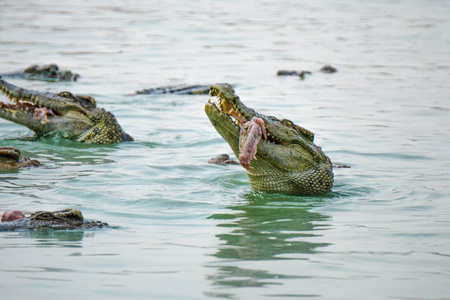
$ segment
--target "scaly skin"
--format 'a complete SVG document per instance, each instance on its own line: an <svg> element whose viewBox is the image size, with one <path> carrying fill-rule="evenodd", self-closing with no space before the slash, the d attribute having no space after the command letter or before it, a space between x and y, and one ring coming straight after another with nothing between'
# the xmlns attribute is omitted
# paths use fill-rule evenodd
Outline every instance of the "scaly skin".
<svg viewBox="0 0 450 300"><path fill-rule="evenodd" d="M15 169L25 167L34 167L41 166L40 162L36 160L32 160L27 157L21 157L21 153L20 150L12 147L0 147L0 169Z"/></svg>
<svg viewBox="0 0 450 300"><path fill-rule="evenodd" d="M313 141L314 137L313 133L285 119L280 120L272 116L267 116L258 113L254 110L245 106L229 84L215 84L210 87L210 95L219 97L217 104L209 102L205 105L205 111L214 127L230 146L236 156L240 158L239 140L243 135L241 129L248 121L254 118L260 119L256 123L264 122L264 126L258 125L259 128L265 128L267 140L258 128L258 134L263 136L260 140L252 142L257 144L255 159L251 159L250 164L245 166L252 189L259 191L299 195L311 195L327 193L333 186L333 175L331 161Z"/></svg>
<svg viewBox="0 0 450 300"><path fill-rule="evenodd" d="M135 92L136 95L141 94L172 94L193 95L208 94L209 90L209 85L178 85L174 86L167 86L147 89L139 90Z"/></svg>
<svg viewBox="0 0 450 300"><path fill-rule="evenodd" d="M74 95L69 92L61 92L57 94L49 92L42 92L20 88L5 81L0 76L0 91L15 103L6 103L0 102L0 117L27 127L32 130L41 135L53 132L58 132L68 139L91 144L108 144L134 140L130 136L123 131L113 114L101 108L97 108L95 99L89 96L83 95Z"/></svg>
<svg viewBox="0 0 450 300"><path fill-rule="evenodd" d="M9 73L1 74L2 77L16 78L20 78L30 80L55 81L76 81L81 75L73 73L69 70L60 70L57 64L53 64L38 66L40 65L32 65L23 70L18 71Z"/></svg>
<svg viewBox="0 0 450 300"><path fill-rule="evenodd" d="M88 229L109 227L108 224L98 221L84 220L82 214L79 210L67 209L51 212L47 211L40 211L32 213L29 217L13 217L9 212L5 212L2 217L2 221L0 224L0 231L29 230L57 230L80 229ZM13 211L17 214L18 211Z"/></svg>

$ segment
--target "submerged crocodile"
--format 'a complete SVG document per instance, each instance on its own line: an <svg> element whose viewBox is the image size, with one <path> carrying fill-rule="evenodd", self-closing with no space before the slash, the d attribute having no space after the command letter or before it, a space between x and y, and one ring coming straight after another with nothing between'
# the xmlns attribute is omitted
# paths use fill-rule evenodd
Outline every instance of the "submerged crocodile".
<svg viewBox="0 0 450 300"><path fill-rule="evenodd" d="M49 92L42 92L21 88L4 81L0 76L0 91L8 97L14 103L6 103L0 102L0 117L27 127L35 132L39 135L55 132L59 132L66 138L77 141L92 144L108 144L134 140L133 138L124 132L113 114L101 108L97 108L95 99L86 95L75 95L65 91L57 94Z"/></svg>
<svg viewBox="0 0 450 300"><path fill-rule="evenodd" d="M82 213L79 210L67 209L51 212L49 211L39 211L32 213L26 218L23 213L19 211L13 211L5 212L2 216L0 224L0 231L29 230L47 230L52 229L56 230L79 229L88 229L109 227L107 223L99 222L101 221L84 220Z"/></svg>
<svg viewBox="0 0 450 300"><path fill-rule="evenodd" d="M21 152L19 149L12 147L0 147L0 169L15 169L25 167L34 167L41 166L40 162L36 160L21 156Z"/></svg>
<svg viewBox="0 0 450 300"><path fill-rule="evenodd" d="M80 76L79 74L73 73L69 70L60 70L57 64L49 64L47 65L32 65L23 70L21 70L14 72L1 74L2 77L15 78L20 78L30 80L57 81L76 81Z"/></svg>
<svg viewBox="0 0 450 300"><path fill-rule="evenodd" d="M297 125L286 119L278 119L272 116L268 116L258 113L253 109L246 107L240 100L231 86L227 84L215 84L210 87L210 95L218 97L217 103L212 103L211 98L205 106L205 111L214 127L230 146L240 163L246 170L251 187L255 190L268 192L301 195L323 194L331 189L333 184L333 174L331 161L313 141L315 135L308 130Z"/></svg>
<svg viewBox="0 0 450 300"><path fill-rule="evenodd" d="M310 71L300 71L300 72L293 70L281 70L277 71L277 76L299 76L300 78L300 79L304 80L306 75L310 75L313 73Z"/></svg>
<svg viewBox="0 0 450 300"><path fill-rule="evenodd" d="M208 94L210 85L177 85L173 86L168 86L139 90L135 92L135 95L142 94L186 94L193 95Z"/></svg>
<svg viewBox="0 0 450 300"><path fill-rule="evenodd" d="M281 70L277 71L277 76L298 76L303 80L305 79L305 75L311 75L312 73L311 71L307 71L303 70L304 71L286 70ZM329 73L329 74L338 72L338 70L334 67L330 65L325 65L319 70L323 73Z"/></svg>
<svg viewBox="0 0 450 300"><path fill-rule="evenodd" d="M215 157L208 160L208 163L213 164L223 165L227 164L234 165L239 165L239 162L236 161L231 158L230 157L228 154L220 154Z"/></svg>

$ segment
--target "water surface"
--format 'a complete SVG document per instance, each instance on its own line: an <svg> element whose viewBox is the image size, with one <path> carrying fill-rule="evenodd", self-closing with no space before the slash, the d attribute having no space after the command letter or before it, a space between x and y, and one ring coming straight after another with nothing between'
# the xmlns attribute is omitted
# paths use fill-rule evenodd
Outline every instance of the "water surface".
<svg viewBox="0 0 450 300"><path fill-rule="evenodd" d="M84 145L53 136L35 140L27 128L0 119L0 146L15 146L25 155L40 160L45 167L0 173L0 211L19 209L25 212L71 208L80 209L85 217L110 223L112 230L0 233L0 290L4 299L54 298L144 299L450 299L449 147L450 123L450 26L448 1L322 1L304 4L297 1L107 1L62 1L55 3L39 1L3 1L0 5L0 74L36 64L56 63L81 75L79 82L55 83L15 79L9 81L22 87L55 92L67 90L94 96L99 106L113 112L126 132L133 136L136 142L113 145ZM316 133L316 142L335 163L350 165L351 169L335 169L335 185L331 193L318 197L299 197L253 192L242 167L209 165L208 158L232 151L212 127L202 109L208 96L146 95L130 96L135 90L173 84L208 84L216 82L231 82L246 105L265 113L292 120ZM304 79L275 76L278 69L308 70L314 73ZM319 69L329 63L340 71L335 74L322 74Z"/></svg>

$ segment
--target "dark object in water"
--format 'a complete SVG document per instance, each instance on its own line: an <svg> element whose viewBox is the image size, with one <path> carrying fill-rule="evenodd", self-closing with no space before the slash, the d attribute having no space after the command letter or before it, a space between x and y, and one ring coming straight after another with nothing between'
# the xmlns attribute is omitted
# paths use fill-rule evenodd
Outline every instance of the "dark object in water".
<svg viewBox="0 0 450 300"><path fill-rule="evenodd" d="M0 169L16 169L24 167L35 167L42 166L40 162L36 160L21 156L21 152L19 149L12 147L8 147L0 147Z"/></svg>
<svg viewBox="0 0 450 300"><path fill-rule="evenodd" d="M323 66L320 70L321 72L326 73L336 73L338 70L334 67L330 65L327 65Z"/></svg>
<svg viewBox="0 0 450 300"><path fill-rule="evenodd" d="M220 154L215 157L210 159L208 162L208 163L213 164L226 164L239 165L239 163L235 160L234 160L227 154Z"/></svg>
<svg viewBox="0 0 450 300"><path fill-rule="evenodd" d="M55 81L76 81L80 76L79 74L73 73L69 70L60 70L57 64L49 64L47 65L32 65L23 70L18 71L9 73L1 74L2 77L13 78L20 78L30 80Z"/></svg>
<svg viewBox="0 0 450 300"><path fill-rule="evenodd" d="M109 227L108 223L100 222L101 221L84 220L82 213L79 210L67 209L56 211L38 211L30 214L30 216L26 217L19 211L5 212L1 218L0 231L29 230L59 230L88 229Z"/></svg>
<svg viewBox="0 0 450 300"><path fill-rule="evenodd" d="M311 71L307 71L301 70L303 71L287 70L281 70L277 71L277 76L298 76L303 80L305 79L305 75L311 75L312 73ZM327 74L336 73L338 70L336 68L330 65L325 65L319 70L323 73L329 73Z"/></svg>
<svg viewBox="0 0 450 300"><path fill-rule="evenodd" d="M210 85L178 85L174 86L168 86L139 90L135 92L135 95L144 94L184 94L195 95L208 94Z"/></svg>

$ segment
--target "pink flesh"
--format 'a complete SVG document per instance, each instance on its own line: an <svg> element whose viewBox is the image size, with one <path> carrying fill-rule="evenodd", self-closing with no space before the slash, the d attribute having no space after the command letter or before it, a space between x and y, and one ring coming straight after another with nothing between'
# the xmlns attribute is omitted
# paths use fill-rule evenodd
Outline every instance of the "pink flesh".
<svg viewBox="0 0 450 300"><path fill-rule="evenodd" d="M239 142L239 148L240 152L239 159L240 164L246 169L249 170L253 168L250 165L251 160L256 158L257 147L262 135L264 139L267 139L266 128L265 130L264 122L262 119L254 117L248 122L242 123L240 124L241 128Z"/></svg>
<svg viewBox="0 0 450 300"><path fill-rule="evenodd" d="M21 211L15 210L13 211L8 211L4 212L1 218L1 222L7 222L21 219L25 217L23 213Z"/></svg>
<svg viewBox="0 0 450 300"><path fill-rule="evenodd" d="M47 118L49 116L54 116L55 114L51 109L44 107L40 108L38 108L34 109L34 112L35 118L43 124L47 124L49 122Z"/></svg>
<svg viewBox="0 0 450 300"><path fill-rule="evenodd" d="M43 107L39 108L39 107L31 103L27 102L20 102L15 104L13 103L6 103L0 102L0 108L5 108L13 110L25 110L29 112L34 114L36 120L40 121L42 124L46 124L50 121L48 121L48 116L55 116L55 114L53 110L49 108Z"/></svg>

